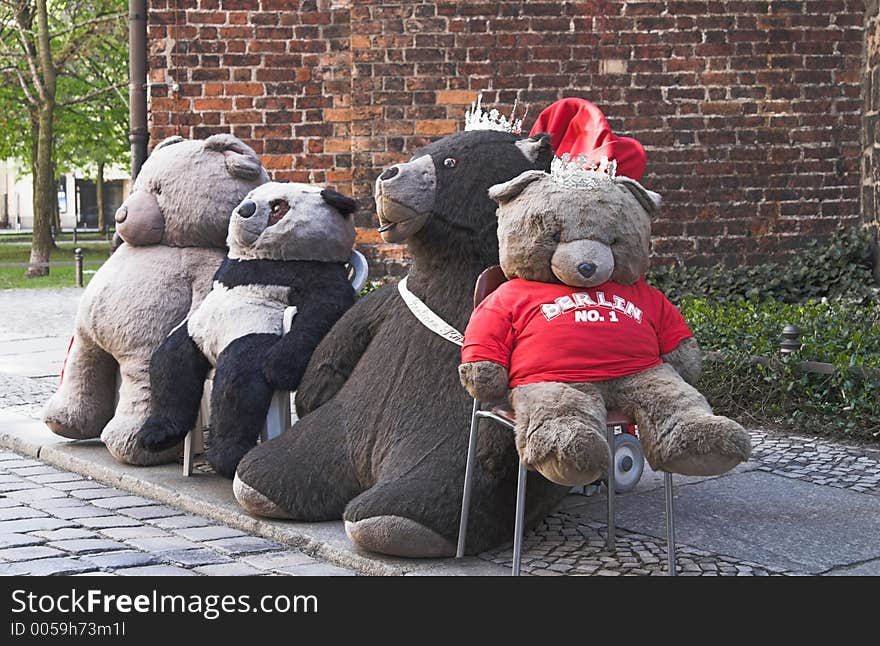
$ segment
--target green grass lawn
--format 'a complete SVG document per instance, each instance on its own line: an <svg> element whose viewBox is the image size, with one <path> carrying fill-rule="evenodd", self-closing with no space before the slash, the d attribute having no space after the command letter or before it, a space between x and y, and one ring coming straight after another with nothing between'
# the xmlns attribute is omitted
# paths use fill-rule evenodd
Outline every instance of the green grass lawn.
<svg viewBox="0 0 880 646"><path fill-rule="evenodd" d="M41 287L75 287L75 267L71 266L51 267L48 276L33 278L25 278L26 267L0 267L0 289L32 288ZM85 272L97 270L101 263L109 257L110 242L80 242L75 245L70 241L57 243L58 249L52 252L50 260L54 262L72 262L74 258L73 250L78 247L83 250ZM0 263L28 263L31 247L27 244L7 242L0 242ZM93 274L84 272L84 284L87 284Z"/></svg>

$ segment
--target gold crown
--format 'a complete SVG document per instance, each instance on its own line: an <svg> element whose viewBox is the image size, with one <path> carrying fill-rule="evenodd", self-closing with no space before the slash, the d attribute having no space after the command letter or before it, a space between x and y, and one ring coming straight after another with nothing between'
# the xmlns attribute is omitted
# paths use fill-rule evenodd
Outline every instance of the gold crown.
<svg viewBox="0 0 880 646"><path fill-rule="evenodd" d="M518 135L522 133L522 118L514 119L517 108L516 100L509 118L501 114L498 110L494 108L487 112L481 106L482 94L479 94L476 101L471 104L471 108L465 112L465 131L482 130L492 130L512 133Z"/></svg>

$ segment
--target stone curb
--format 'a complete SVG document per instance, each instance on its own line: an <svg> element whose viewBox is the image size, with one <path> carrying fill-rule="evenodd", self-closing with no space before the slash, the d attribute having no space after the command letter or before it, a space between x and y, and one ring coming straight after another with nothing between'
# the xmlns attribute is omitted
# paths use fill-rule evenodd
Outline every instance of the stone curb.
<svg viewBox="0 0 880 646"><path fill-rule="evenodd" d="M69 442L51 434L40 422L0 410L0 448L42 460L54 466L86 476L111 486L161 502L170 506L301 550L307 554L367 575L384 576L418 575L439 576L471 575L496 576L509 574L508 568L473 557L458 559L433 559L413 560L369 555L356 551L345 535L342 522L314 523L297 523L257 518L247 514L240 508L232 495L231 482L214 475L199 474L189 478L183 477L177 464L143 468L117 464L99 442ZM13 430L7 430L7 422L13 422Z"/></svg>

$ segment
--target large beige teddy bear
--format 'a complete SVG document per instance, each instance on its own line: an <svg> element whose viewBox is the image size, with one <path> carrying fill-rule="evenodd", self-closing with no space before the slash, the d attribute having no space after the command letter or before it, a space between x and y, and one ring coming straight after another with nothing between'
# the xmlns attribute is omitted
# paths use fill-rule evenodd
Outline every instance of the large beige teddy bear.
<svg viewBox="0 0 880 646"><path fill-rule="evenodd" d="M218 134L201 141L172 137L161 142L145 162L127 199L115 214L117 235L124 241L98 271L82 295L76 318L74 339L66 361L61 386L44 407L43 420L55 434L77 439L100 437L114 457L121 462L144 465L162 463L176 459L179 446L155 454L139 447L134 438L149 414L149 358L169 333L195 309L211 288L211 278L223 260L230 213L250 191L269 179L254 151L232 135ZM120 379L117 402L117 372Z"/></svg>
<svg viewBox="0 0 880 646"><path fill-rule="evenodd" d="M494 403L509 397L517 418L515 431L518 451L523 462L555 483L570 485L591 483L607 471L610 456L604 433L607 408L621 408L636 420L646 457L652 468L689 475L721 474L750 456L750 437L736 421L713 414L705 398L691 385L700 374L700 350L681 314L659 291L649 286L643 277L649 265L650 215L660 206L660 197L629 178L614 175L614 166L586 172L579 163L556 159L551 174L531 170L489 190L498 205L500 264L508 280L477 307L466 330L460 370L461 382L476 399Z"/></svg>

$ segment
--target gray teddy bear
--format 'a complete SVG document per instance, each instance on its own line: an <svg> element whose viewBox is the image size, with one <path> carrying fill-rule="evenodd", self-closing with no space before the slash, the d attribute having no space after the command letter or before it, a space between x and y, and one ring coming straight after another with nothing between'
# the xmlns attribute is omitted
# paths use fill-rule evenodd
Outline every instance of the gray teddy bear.
<svg viewBox="0 0 880 646"><path fill-rule="evenodd" d="M592 482L608 471L609 452L604 434L607 408L621 408L636 420L646 457L654 469L690 475L719 475L750 456L749 434L736 421L713 414L705 398L691 385L700 375L700 349L680 313L659 291L647 285L643 276L649 264L650 216L660 205L660 197L631 179L609 172L572 170L572 165L555 159L553 174L532 170L490 189L490 197L498 203L500 265L509 280L484 300L474 312L465 333L460 379L469 392L483 402L497 402L509 397L516 414L516 443L523 462L557 484L576 485Z"/></svg>

